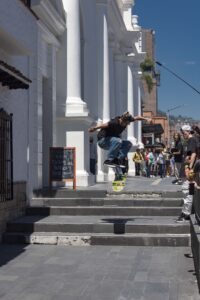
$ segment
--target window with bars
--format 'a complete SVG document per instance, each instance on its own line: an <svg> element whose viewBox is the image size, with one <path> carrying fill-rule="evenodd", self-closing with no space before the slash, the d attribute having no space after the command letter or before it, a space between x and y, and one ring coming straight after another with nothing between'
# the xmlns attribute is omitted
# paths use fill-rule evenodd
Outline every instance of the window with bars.
<svg viewBox="0 0 200 300"><path fill-rule="evenodd" d="M5 110L1 109L0 110L0 202L4 202L13 199L13 153L12 148L13 150L12 139L12 114L8 114Z"/></svg>

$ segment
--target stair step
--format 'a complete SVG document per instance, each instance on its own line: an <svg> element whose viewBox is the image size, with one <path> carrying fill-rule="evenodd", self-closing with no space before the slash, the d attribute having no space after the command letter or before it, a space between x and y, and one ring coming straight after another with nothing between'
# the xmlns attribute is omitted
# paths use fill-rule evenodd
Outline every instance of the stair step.
<svg viewBox="0 0 200 300"><path fill-rule="evenodd" d="M40 232L38 233L27 234L21 233L10 233L4 234L3 239L3 243L12 243L35 244L63 245L82 246L96 245L129 246L173 246L177 247L179 246L184 247L188 247L190 244L190 235L188 234L150 234L88 234L84 234L64 233L53 233Z"/></svg>
<svg viewBox="0 0 200 300"><path fill-rule="evenodd" d="M42 206L46 207L51 206L67 206L65 207L74 206L107 206L111 205L120 206L153 206L172 207L176 206L174 207L182 206L183 202L182 198L143 198L121 197L119 198L109 197L105 198L81 198L83 199L77 198L53 198L55 199L49 198L33 198L31 201L30 205L31 207L38 206Z"/></svg>
<svg viewBox="0 0 200 300"><path fill-rule="evenodd" d="M103 207L97 206L79 207L77 206L73 207L51 206L49 207L29 207L25 210L27 215L38 215L42 216L55 215L75 215L73 216L80 215L110 215L117 216L115 215L132 216L140 216L138 215L145 216L175 216L179 215L181 211L181 207L148 207L150 206L143 207L137 206L139 207L123 207L109 206Z"/></svg>
<svg viewBox="0 0 200 300"><path fill-rule="evenodd" d="M53 189L49 189L35 190L33 194L34 194L34 197L48 197L55 198L53 197L60 198L66 197L77 198L84 198L89 197L87 198L94 197L92 198L101 197L106 197L107 193L107 190L95 190L97 189L91 190L76 190L76 191L64 188L51 188Z"/></svg>
<svg viewBox="0 0 200 300"><path fill-rule="evenodd" d="M169 217L139 217L135 216L128 218L121 216L112 217L104 216L101 217L97 216L75 216L51 216L43 218L42 216L24 216L26 217L21 217L7 224L7 232L69 232L84 233L88 232L95 233L114 233L118 232L129 233L161 233L178 234L189 233L189 222L184 222L183 224L175 223L175 218L171 216Z"/></svg>

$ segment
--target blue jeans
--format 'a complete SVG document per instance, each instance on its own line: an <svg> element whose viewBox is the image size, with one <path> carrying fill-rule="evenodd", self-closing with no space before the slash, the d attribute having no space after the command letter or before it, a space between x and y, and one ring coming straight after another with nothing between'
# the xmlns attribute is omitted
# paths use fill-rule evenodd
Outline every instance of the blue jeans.
<svg viewBox="0 0 200 300"><path fill-rule="evenodd" d="M121 138L115 137L107 137L100 139L98 142L99 147L103 149L108 151L108 154L107 159L112 160L115 158L123 159L124 158L128 155L127 154L132 146L132 144L130 141L119 139Z"/></svg>

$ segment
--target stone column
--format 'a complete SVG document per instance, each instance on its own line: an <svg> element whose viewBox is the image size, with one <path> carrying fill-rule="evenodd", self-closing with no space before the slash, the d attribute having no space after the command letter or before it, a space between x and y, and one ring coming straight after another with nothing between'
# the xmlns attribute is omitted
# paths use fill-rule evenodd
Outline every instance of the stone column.
<svg viewBox="0 0 200 300"><path fill-rule="evenodd" d="M88 129L91 122L88 115L88 111L86 103L82 100L81 79L81 51L83 51L81 43L80 20L81 15L80 6L80 0L63 0L63 4L66 12L66 24L67 28L66 32L67 40L66 58L67 62L67 84L66 82L67 91L65 115L66 118L61 118L58 120L57 133L57 138L59 146L76 147L76 172L77 186L87 186L91 184L93 180L92 176L90 175L89 168L90 153L89 148L89 134ZM84 33L85 27L82 28L84 38ZM70 185L67 181L66 186Z"/></svg>
<svg viewBox="0 0 200 300"><path fill-rule="evenodd" d="M107 12L107 2L103 0L97 0L97 13L98 35L98 76L98 115L99 117L98 122L105 122L109 121L110 117L110 86L109 63L109 39L108 35ZM97 182L108 181L108 174L107 176L108 171L107 167L103 167L103 162L105 158L105 152L98 148L98 163L97 165L98 169L97 178Z"/></svg>
<svg viewBox="0 0 200 300"><path fill-rule="evenodd" d="M126 107L124 96L124 89L125 91L124 82L124 67L125 61L124 63L124 58L125 57L116 55L115 58L115 97L116 95L115 99L116 115L121 115L126 109L125 105ZM127 87L126 88L127 90Z"/></svg>
<svg viewBox="0 0 200 300"><path fill-rule="evenodd" d="M133 78L132 67L130 63L128 63L127 68L127 74L128 72L127 78L128 82L127 83L127 109L133 116L135 115L134 106L134 95ZM128 138L133 144L134 146L136 143L136 141L134 129L134 123L131 123L128 127L127 132L128 130Z"/></svg>
<svg viewBox="0 0 200 300"><path fill-rule="evenodd" d="M127 65L127 109L133 116L135 115L135 111L134 107L135 101L134 92L133 73L132 66L130 62L128 62ZM133 145L132 149L131 150L128 155L129 163L129 175L135 176L135 165L133 161L132 162L133 153L135 150L136 143L137 141L135 137L135 132L134 127L135 127L134 123L131 123L127 128L127 139L130 140Z"/></svg>
<svg viewBox="0 0 200 300"><path fill-rule="evenodd" d="M75 116L79 115L83 116L87 116L88 112L86 103L82 100L81 89L81 52L80 29L80 7L79 0L63 0L63 4L65 9L67 13L66 19L67 27L67 88L66 111L66 116Z"/></svg>
<svg viewBox="0 0 200 300"><path fill-rule="evenodd" d="M135 77L134 75L135 81L135 91L136 105L137 115L141 115L142 114L141 107L141 94L140 79L140 75L137 70L136 72L135 70ZM137 126L135 128L136 131L135 132L137 140L137 144L138 146L142 146L143 145L142 140L142 121L138 121L137 124Z"/></svg>

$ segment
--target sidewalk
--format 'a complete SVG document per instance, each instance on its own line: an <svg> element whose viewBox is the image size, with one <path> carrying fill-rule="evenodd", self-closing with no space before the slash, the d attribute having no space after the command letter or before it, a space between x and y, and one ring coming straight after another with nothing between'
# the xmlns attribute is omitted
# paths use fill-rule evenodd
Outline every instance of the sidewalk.
<svg viewBox="0 0 200 300"><path fill-rule="evenodd" d="M157 193L168 192L181 192L181 186L172 184L172 179L173 181L174 177L168 177L161 179L160 177L148 178L139 176L137 177L128 177L126 183L126 185L123 191L123 193L129 193L134 192L132 193L139 192L153 192ZM108 183L96 183L96 184L84 189L95 190L107 190L108 192L112 192L112 183L110 182ZM80 188L83 189L85 188Z"/></svg>
<svg viewBox="0 0 200 300"><path fill-rule="evenodd" d="M180 247L176 248L172 247L117 247L110 246L76 247L54 246L44 246L34 245L30 246L16 245L0 245L0 261L1 265L0 272L0 299L5 300L115 300L199 300L200 298L195 280L193 261L191 258L187 258L183 255L190 252L190 249Z"/></svg>

